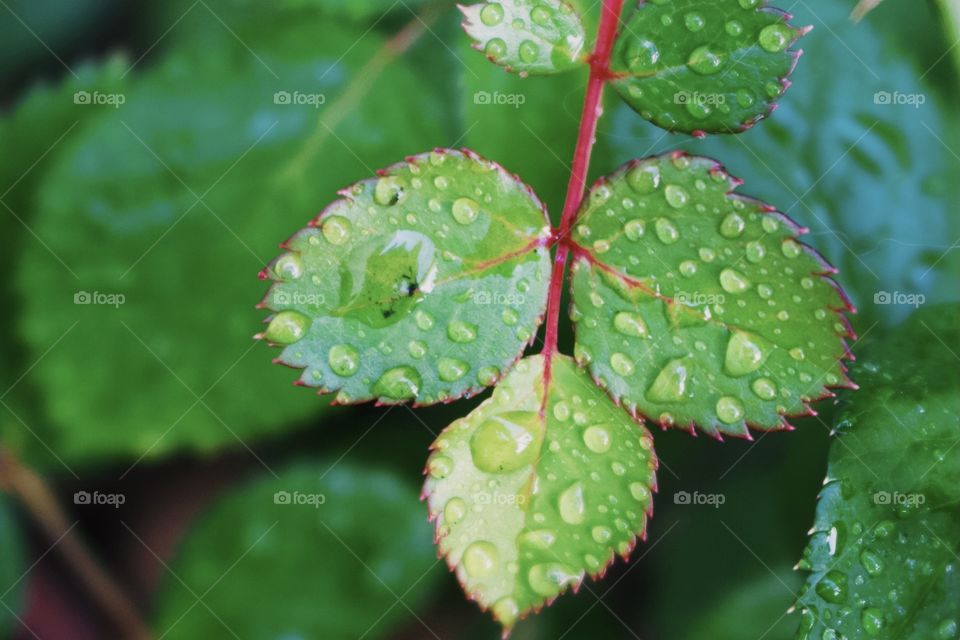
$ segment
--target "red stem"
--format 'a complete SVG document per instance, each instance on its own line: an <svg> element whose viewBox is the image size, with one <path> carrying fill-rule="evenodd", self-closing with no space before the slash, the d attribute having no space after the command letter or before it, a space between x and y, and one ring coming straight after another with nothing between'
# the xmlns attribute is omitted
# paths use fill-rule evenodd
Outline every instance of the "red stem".
<svg viewBox="0 0 960 640"><path fill-rule="evenodd" d="M550 378L552 356L556 353L560 306L565 266L570 247L564 240L568 235L585 192L590 158L595 139L598 120L602 112L601 99L604 86L610 77L609 60L616 33L623 0L603 0L602 12L594 51L590 57L590 73L571 170L559 227L554 230L553 241L558 245L551 276L543 353L545 360L545 384Z"/></svg>

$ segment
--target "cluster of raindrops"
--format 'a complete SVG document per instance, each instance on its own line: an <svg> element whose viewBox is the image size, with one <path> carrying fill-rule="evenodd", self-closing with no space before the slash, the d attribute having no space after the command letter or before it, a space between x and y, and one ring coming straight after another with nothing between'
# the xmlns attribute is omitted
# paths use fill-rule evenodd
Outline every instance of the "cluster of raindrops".
<svg viewBox="0 0 960 640"><path fill-rule="evenodd" d="M443 505L432 505L439 513L438 532L443 544L462 549L459 559L467 587L482 592L485 577L515 574L517 585L491 605L500 621L510 624L519 612L559 593L567 586L578 583L586 572L597 574L616 554L627 555L632 548L635 535L642 533L651 503L655 464L650 434L642 431L598 392L596 398L579 396L580 385L591 384L569 361L554 362L561 370L542 416L536 408L541 401L532 387L542 380L542 361L522 360L492 399L470 416L452 424L438 440L427 468L432 482L455 481L457 465L465 465L463 478L480 478L478 483L444 499ZM499 509L521 507L527 512L515 540L477 538L476 531L500 524ZM583 470L583 478L570 478L570 460ZM510 500L491 500L489 495L503 489ZM576 375L575 388L555 388L570 384L569 375ZM515 549L501 548L505 544L515 545Z"/></svg>
<svg viewBox="0 0 960 640"><path fill-rule="evenodd" d="M764 56L783 54L802 32L791 27L778 17L771 23L771 15L756 11L760 6L759 0L740 0L742 14L717 18L697 10L677 13L669 0L649 3L633 16L628 34L618 46L619 62L630 75L616 85L639 109L643 117L669 129L678 127L682 109L695 120L705 120L716 112L724 119L735 112L741 123L757 117L765 102L779 97L785 88L784 82L774 73L764 84L761 95L746 85L745 67L768 68ZM677 43L683 41L682 33L691 41L704 43L692 45L685 53L676 52ZM790 69L789 59L771 67L784 76ZM688 70L693 77L685 78L682 70Z"/></svg>

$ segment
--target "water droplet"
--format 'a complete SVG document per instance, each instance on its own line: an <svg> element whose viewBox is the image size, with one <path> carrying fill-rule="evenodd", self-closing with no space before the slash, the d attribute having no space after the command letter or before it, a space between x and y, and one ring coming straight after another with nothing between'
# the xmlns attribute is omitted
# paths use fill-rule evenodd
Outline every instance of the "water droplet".
<svg viewBox="0 0 960 640"><path fill-rule="evenodd" d="M758 39L760 46L769 52L774 53L782 51L788 46L794 34L787 25L778 22L769 25L763 28L760 33Z"/></svg>
<svg viewBox="0 0 960 640"><path fill-rule="evenodd" d="M653 192L659 187L660 181L660 171L658 166L653 164L638 164L628 171L626 178L628 183L631 188L638 193L643 194L648 194Z"/></svg>
<svg viewBox="0 0 960 640"><path fill-rule="evenodd" d="M656 69L660 56L659 50L655 43L648 39L642 38L630 38L628 42L624 55L624 61L631 72L640 75L653 73Z"/></svg>
<svg viewBox="0 0 960 640"><path fill-rule="evenodd" d="M594 541L600 544L604 544L610 540L612 536L612 531L608 527L600 525L592 527L591 534Z"/></svg>
<svg viewBox="0 0 960 640"><path fill-rule="evenodd" d="M640 219L633 219L624 224L624 232L627 238L633 241L637 241L644 235L645 229L645 222Z"/></svg>
<svg viewBox="0 0 960 640"><path fill-rule="evenodd" d="M743 406L738 399L730 396L723 396L717 402L715 407L718 418L723 422L727 424L732 424L737 422L743 418L744 412Z"/></svg>
<svg viewBox="0 0 960 640"><path fill-rule="evenodd" d="M732 36L737 36L741 34L743 30L742 23L736 20L731 20L725 23L725 29L726 33Z"/></svg>
<svg viewBox="0 0 960 640"><path fill-rule="evenodd" d="M426 354L428 349L426 343L418 340L415 340L408 343L408 352L413 358L420 359Z"/></svg>
<svg viewBox="0 0 960 640"><path fill-rule="evenodd" d="M765 256L766 250L762 243L758 241L752 241L747 243L745 253L748 260L753 263L759 263Z"/></svg>
<svg viewBox="0 0 960 640"><path fill-rule="evenodd" d="M284 310L274 315L263 335L270 342L282 345L290 345L303 338L312 323L311 319L300 312L289 310Z"/></svg>
<svg viewBox="0 0 960 640"><path fill-rule="evenodd" d="M336 245L340 245L347 241L349 237L351 229L351 223L346 218L336 215L331 215L324 218L322 224L321 231L325 239L332 244Z"/></svg>
<svg viewBox="0 0 960 640"><path fill-rule="evenodd" d="M729 268L725 268L721 272L719 280L722 288L729 293L734 294L738 294L743 292L750 286L750 282L744 275L733 269Z"/></svg>
<svg viewBox="0 0 960 640"><path fill-rule="evenodd" d="M394 176L384 176L379 179L376 184L374 194L374 198L375 202L383 206L393 206L402 200L404 196L406 185L404 179Z"/></svg>
<svg viewBox="0 0 960 640"><path fill-rule="evenodd" d="M864 569L869 575L874 576L878 575L883 572L884 565L880 555L868 549L864 549L860 555L860 563Z"/></svg>
<svg viewBox="0 0 960 640"><path fill-rule="evenodd" d="M761 284L757 286L757 291L759 296L764 299L768 299L772 296L774 292L772 287L766 284Z"/></svg>
<svg viewBox="0 0 960 640"><path fill-rule="evenodd" d="M672 244L676 242L680 236L679 232L672 222L665 218L657 218L655 225L656 234L659 240L665 244Z"/></svg>
<svg viewBox="0 0 960 640"><path fill-rule="evenodd" d="M531 20L536 24L543 26L547 26L549 23L553 15L553 11L548 7L544 5L538 5L531 10Z"/></svg>
<svg viewBox="0 0 960 640"><path fill-rule="evenodd" d="M455 320L450 322L447 328L447 334L450 339L458 343L468 343L476 340L478 328L477 325L461 320Z"/></svg>
<svg viewBox="0 0 960 640"><path fill-rule="evenodd" d="M689 194L684 188L678 185L667 185L665 189L665 197L668 204L674 208L680 208L686 205L689 200Z"/></svg>
<svg viewBox="0 0 960 640"><path fill-rule="evenodd" d="M744 331L733 331L728 342L725 357L725 369L731 375L737 377L742 376L757 370L761 365L766 354L760 344L760 339Z"/></svg>
<svg viewBox="0 0 960 640"><path fill-rule="evenodd" d="M660 372L645 396L652 402L664 403L681 401L687 393L688 373L688 364L682 359L674 359L669 362Z"/></svg>
<svg viewBox="0 0 960 640"><path fill-rule="evenodd" d="M493 473L514 471L531 463L539 455L542 429L537 412L511 411L490 416L480 424L471 438L470 447L474 463L480 470Z"/></svg>
<svg viewBox="0 0 960 640"><path fill-rule="evenodd" d="M586 508L582 484L578 482L570 486L560 494L558 501L558 508L562 519L569 524L580 524L584 521L586 514Z"/></svg>
<svg viewBox="0 0 960 640"><path fill-rule="evenodd" d="M694 49L691 53L687 61L687 66L696 73L703 75L709 75L718 72L722 66L723 62L721 55L713 51L706 45Z"/></svg>
<svg viewBox="0 0 960 640"><path fill-rule="evenodd" d="M883 614L881 610L877 608L867 608L862 611L861 617L861 621L863 629L869 636L875 636L879 635L884 626Z"/></svg>
<svg viewBox="0 0 960 640"><path fill-rule="evenodd" d="M453 462L451 458L445 455L440 454L431 457L428 463L428 472L431 477L438 479L446 478L453 471Z"/></svg>
<svg viewBox="0 0 960 640"><path fill-rule="evenodd" d="M478 541L471 544L464 550L462 560L463 565L467 572L472 577L485 577L490 575L495 571L499 558L499 554L495 545L486 541Z"/></svg>
<svg viewBox="0 0 960 640"><path fill-rule="evenodd" d="M537 60L540 52L539 46L531 40L523 40L519 47L519 56L522 61L527 63L531 63Z"/></svg>
<svg viewBox="0 0 960 640"><path fill-rule="evenodd" d="M685 25L688 30L692 32L699 32L705 25L705 20L700 14L692 12L686 14L684 18Z"/></svg>
<svg viewBox="0 0 960 640"><path fill-rule="evenodd" d="M789 350L790 356L795 360L801 361L805 359L805 353L802 348L796 347Z"/></svg>
<svg viewBox="0 0 960 640"><path fill-rule="evenodd" d="M477 202L469 198L463 198L456 199L452 206L452 214L455 220L459 223L465 225L472 223L476 218L479 211L479 206Z"/></svg>
<svg viewBox="0 0 960 640"><path fill-rule="evenodd" d="M698 250L698 255L702 261L708 263L712 262L715 258L715 252L708 247L703 247Z"/></svg>
<svg viewBox="0 0 960 640"><path fill-rule="evenodd" d="M568 565L561 563L544 563L533 566L528 573L528 581L532 589L541 596L548 597L555 595L568 585L576 583L579 578L578 574Z"/></svg>
<svg viewBox="0 0 960 640"><path fill-rule="evenodd" d="M485 366L478 371L477 378L480 383L485 386L493 385L499 379L499 370L493 366Z"/></svg>
<svg viewBox="0 0 960 640"><path fill-rule="evenodd" d="M398 366L388 370L374 383L372 390L376 395L394 400L404 400L416 397L418 393L422 383L419 373L413 368L409 366Z"/></svg>
<svg viewBox="0 0 960 640"><path fill-rule="evenodd" d="M359 366L359 355L356 349L349 345L343 344L332 346L328 354L328 362L331 369L339 376L346 377L353 375L357 370Z"/></svg>
<svg viewBox="0 0 960 640"><path fill-rule="evenodd" d="M467 513L467 506L464 500L458 497L454 497L447 501L443 512L445 524L452 525L456 524L463 520Z"/></svg>
<svg viewBox="0 0 960 640"><path fill-rule="evenodd" d="M491 610L496 620L500 622L505 628L511 628L519 616L519 607L515 600L508 595L497 600L492 606Z"/></svg>
<svg viewBox="0 0 960 640"><path fill-rule="evenodd" d="M835 604L842 604L846 599L847 591L847 575L837 570L831 570L824 575L817 584L815 588L817 594L826 601Z"/></svg>
<svg viewBox="0 0 960 640"><path fill-rule="evenodd" d="M419 329L426 331L432 328L434 324L434 318L427 312L422 310L418 310L415 315L415 322Z"/></svg>
<svg viewBox="0 0 960 640"><path fill-rule="evenodd" d="M589 449L596 453L603 453L609 450L611 443L611 436L608 430L604 427L600 425L593 425L584 430L583 437L584 442Z"/></svg>
<svg viewBox="0 0 960 640"><path fill-rule="evenodd" d="M750 9L754 8L759 4L760 0L739 0L740 6L744 9Z"/></svg>
<svg viewBox="0 0 960 640"><path fill-rule="evenodd" d="M604 240L598 240L593 243L593 250L595 254L602 254L610 249L610 245L608 241Z"/></svg>
<svg viewBox="0 0 960 640"><path fill-rule="evenodd" d="M748 108L754 104L755 98L752 92L747 89L738 89L736 93L736 99L739 106L743 108Z"/></svg>
<svg viewBox="0 0 960 640"><path fill-rule="evenodd" d="M504 324L508 326L512 326L516 325L519 320L519 315L516 310L509 308L505 308L501 314L501 318Z"/></svg>
<svg viewBox="0 0 960 640"><path fill-rule="evenodd" d="M938 627L938 638L941 640L952 640L958 637L958 624L956 620L952 619L945 619Z"/></svg>
<svg viewBox="0 0 960 640"><path fill-rule="evenodd" d="M610 364L614 371L623 376L631 375L635 370L635 366L632 360L624 354L615 351L610 358Z"/></svg>
<svg viewBox="0 0 960 640"><path fill-rule="evenodd" d="M495 26L503 20L504 15L504 11L501 5L497 3L489 3L482 8L480 14L481 21L487 26Z"/></svg>
<svg viewBox="0 0 960 640"><path fill-rule="evenodd" d="M274 271L278 276L284 279L296 280L302 276L303 272L302 261L298 253L287 253L282 256L275 262Z"/></svg>
<svg viewBox="0 0 960 640"><path fill-rule="evenodd" d="M617 313L614 317L613 323L616 331L624 335L634 337L648 337L648 329L646 324L640 314L626 311L622 311Z"/></svg>
<svg viewBox="0 0 960 640"><path fill-rule="evenodd" d="M784 256L791 259L798 257L801 253L802 249L799 243L792 239L785 239L781 245L781 249Z"/></svg>
<svg viewBox="0 0 960 640"><path fill-rule="evenodd" d="M444 357L439 360L437 364L437 368L440 379L447 382L452 382L460 379L468 372L469 366L466 362L453 358Z"/></svg>
<svg viewBox="0 0 960 640"><path fill-rule="evenodd" d="M743 233L745 226L745 222L741 216L735 212L732 212L725 217L721 223L720 229L721 235L727 238L734 238L738 237Z"/></svg>
<svg viewBox="0 0 960 640"><path fill-rule="evenodd" d="M698 270L698 266L696 262L692 260L687 260L680 263L679 270L682 275L686 277L691 277L696 274Z"/></svg>
<svg viewBox="0 0 960 640"><path fill-rule="evenodd" d="M561 421L566 421L570 417L571 413L570 407L567 403L563 401L558 401L554 406L553 410L553 414L555 418Z"/></svg>
<svg viewBox="0 0 960 640"><path fill-rule="evenodd" d="M760 398L764 400L771 400L775 398L777 393L777 389L774 383L770 379L762 377L755 380L751 385L753 392Z"/></svg>
<svg viewBox="0 0 960 640"><path fill-rule="evenodd" d="M505 41L500 38L492 38L487 43L484 50L485 54L489 57L496 60L502 58L506 53L507 49Z"/></svg>

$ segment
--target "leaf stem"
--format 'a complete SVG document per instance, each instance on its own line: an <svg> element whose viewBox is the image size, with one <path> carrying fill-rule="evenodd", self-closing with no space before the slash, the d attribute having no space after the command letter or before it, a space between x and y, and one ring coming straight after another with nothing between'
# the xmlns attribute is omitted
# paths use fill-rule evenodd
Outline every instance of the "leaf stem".
<svg viewBox="0 0 960 640"><path fill-rule="evenodd" d="M552 358L557 349L559 314L566 261L569 254L569 246L565 241L569 233L584 195L591 154L596 137L597 124L602 111L601 101L604 85L610 79L609 61L624 0L604 0L595 46L590 58L590 72L572 165L559 227L554 230L553 243L558 244L551 275L546 322L544 345L542 352L545 358L544 378L546 383L550 377Z"/></svg>

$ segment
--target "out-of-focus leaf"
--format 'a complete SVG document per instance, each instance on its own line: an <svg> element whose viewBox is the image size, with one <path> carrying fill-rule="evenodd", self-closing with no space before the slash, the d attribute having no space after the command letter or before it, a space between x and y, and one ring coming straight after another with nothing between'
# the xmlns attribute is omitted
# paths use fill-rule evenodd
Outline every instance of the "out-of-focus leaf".
<svg viewBox="0 0 960 640"><path fill-rule="evenodd" d="M632 162L591 188L573 230L576 260L572 269L573 318L577 326L576 354L579 362L626 410L677 428L698 428L709 434L749 435L748 426L766 430L785 428L785 416L808 413L810 400L828 395L828 388L849 385L842 362L849 333L843 314L847 303L836 285L826 276L833 272L813 250L797 241L798 227L770 206L733 192L740 182L712 160L675 153Z"/></svg>
<svg viewBox="0 0 960 640"><path fill-rule="evenodd" d="M325 392L337 392L337 402L346 403L376 399L382 403L431 404L473 395L497 381L533 339L546 304L550 262L546 245L551 230L543 206L526 185L497 165L470 152L437 149L379 171L379 177L361 181L339 192L343 197L327 207L320 216L284 244L289 251L277 258L263 274L275 280L262 304L274 312L263 334L268 341L286 347L277 362L304 370L298 382Z"/></svg>
<svg viewBox="0 0 960 640"><path fill-rule="evenodd" d="M913 640L950 639L960 636L960 415L960 370L957 353L960 342L960 304L927 307L866 349L853 374L861 386L840 418L810 540L799 567L811 572L797 605L802 619L797 639L818 639L829 633L852 640L880 637Z"/></svg>
<svg viewBox="0 0 960 640"><path fill-rule="evenodd" d="M792 78L796 86L777 111L761 125L737 136L710 136L706 140L678 141L653 132L625 107L618 107L601 135L615 151L618 163L637 156L637 148L673 149L679 146L698 154L719 158L734 175L749 176L751 194L765 201L777 203L789 215L811 229L819 250L843 273L842 282L858 309L859 324L866 329L876 321L894 322L910 311L911 305L873 305L874 296L881 292L925 295L928 301L956 298L956 278L960 276L960 252L950 247L960 235L960 220L953 205L960 197L960 184L953 178L960 169L956 154L960 130L955 124L958 107L931 82L934 74L924 75L926 67L912 68L908 58L881 33L873 18L897 6L888 2L868 19L854 26L848 18L852 4L827 0L808 0L793 7L799 23L816 27L804 40L805 56ZM917 32L930 33L934 25L920 24ZM889 30L901 29L899 22L888 26ZM915 6L904 13L918 14Z"/></svg>
<svg viewBox="0 0 960 640"><path fill-rule="evenodd" d="M692 630L683 636L684 640L743 640L747 638L762 638L766 640L791 640L796 621L785 614L791 599L790 590L795 590L799 585L798 576L787 568L774 574L765 572L751 581L742 583L720 600L717 605L698 615Z"/></svg>
<svg viewBox="0 0 960 640"><path fill-rule="evenodd" d="M501 0L468 5L460 7L465 16L464 29L475 42L475 48L484 53L489 60L521 75L534 74L551 74L569 70L585 62L586 35L583 22L573 7L562 0Z"/></svg>
<svg viewBox="0 0 960 640"><path fill-rule="evenodd" d="M23 585L22 575L26 568L23 544L18 526L10 503L4 495L0 494L0 594L4 594L0 601L0 637L6 638L17 624L16 617L21 608Z"/></svg>
<svg viewBox="0 0 960 640"><path fill-rule="evenodd" d="M532 610L543 608L571 586L577 588L587 575L595 578L603 574L617 553L627 558L638 535L643 537L652 508L656 463L650 434L600 392L570 357L554 355L550 378L545 377L543 355L522 360L494 391L494 395L465 418L452 423L434 443L424 490L432 518L436 518L438 543L450 566L454 568L469 597L491 612L507 631Z"/></svg>
<svg viewBox="0 0 960 640"><path fill-rule="evenodd" d="M278 237L297 229L335 189L374 166L435 142L438 137L430 121L419 116L431 106L402 62L394 60L379 76L375 69L359 70L374 56L387 55L380 38L344 26L295 22L283 28L212 31L208 38L177 50L124 91L126 103L85 124L64 141L41 189L33 229L45 244L27 245L16 278L24 303L20 325L32 362L44 353L44 362L26 378L46 392L47 444L66 461L117 455L156 455L181 447L206 450L284 430L317 410L315 399L289 391L289 375L250 354L252 304L262 292L253 275L268 262Z"/></svg>
<svg viewBox="0 0 960 640"><path fill-rule="evenodd" d="M618 75L611 83L630 106L644 118L670 131L695 132L738 132L750 127L773 109L773 103L789 85L787 79L800 53L789 49L805 31L788 25L786 14L765 6L765 0L673 0L641 3L621 30L611 61L611 69Z"/></svg>
<svg viewBox="0 0 960 640"><path fill-rule="evenodd" d="M279 478L264 477L223 495L188 533L171 565L171 575L158 595L153 626L157 634L176 639L230 637L232 632L249 640L273 640L277 638L321 638L335 640L382 637L400 622L415 622L415 613L444 572L431 546L430 532L414 488L394 474L342 462L302 463L282 471Z"/></svg>

